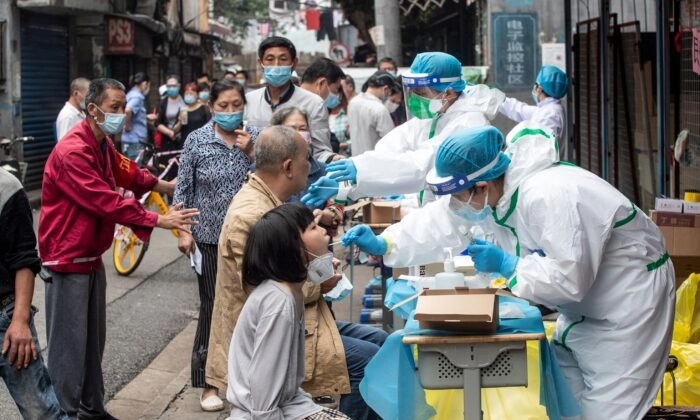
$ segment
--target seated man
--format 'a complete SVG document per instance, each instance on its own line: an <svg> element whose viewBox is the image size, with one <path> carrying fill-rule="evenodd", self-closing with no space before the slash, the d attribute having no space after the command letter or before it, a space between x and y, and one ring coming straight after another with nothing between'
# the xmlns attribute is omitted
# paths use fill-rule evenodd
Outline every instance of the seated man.
<svg viewBox="0 0 700 420"><path fill-rule="evenodd" d="M268 211L280 205L291 196L306 187L309 167L307 143L299 133L289 127L273 126L261 131L255 146L256 171L233 199L225 217L219 241L219 257L214 306L206 370L206 382L220 389L228 387L228 354L234 328L250 290L243 285L241 279L241 267L245 246L251 227ZM369 419L377 417L363 400L359 392L359 384L364 375L364 368L383 343L387 335L384 331L371 327L335 321L323 295L336 285L341 276L336 275L316 285L306 281L304 288L305 337L305 376L302 388L314 397L341 394L340 411L354 419Z"/></svg>

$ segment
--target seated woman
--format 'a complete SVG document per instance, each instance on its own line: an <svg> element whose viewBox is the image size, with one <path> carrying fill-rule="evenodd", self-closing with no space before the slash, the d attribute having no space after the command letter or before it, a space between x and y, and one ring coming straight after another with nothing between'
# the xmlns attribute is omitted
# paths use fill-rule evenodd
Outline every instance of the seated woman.
<svg viewBox="0 0 700 420"><path fill-rule="evenodd" d="M242 266L242 281L254 288L246 301L234 330L229 353L227 399L233 404L230 419L350 419L344 414L315 404L310 395L300 388L304 378L304 308L302 287L306 279L318 283L327 277L328 272L334 272L332 254L327 251L329 238L325 230L317 225L310 209L298 204L284 204L265 214L252 228L246 244Z"/></svg>

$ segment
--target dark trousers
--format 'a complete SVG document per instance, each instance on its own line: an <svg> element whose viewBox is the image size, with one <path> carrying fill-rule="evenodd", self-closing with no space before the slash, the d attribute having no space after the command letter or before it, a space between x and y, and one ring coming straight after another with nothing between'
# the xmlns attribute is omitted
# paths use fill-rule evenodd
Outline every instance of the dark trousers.
<svg viewBox="0 0 700 420"><path fill-rule="evenodd" d="M385 331L375 327L359 324L336 321L344 348L351 389L351 394L341 395L339 410L354 420L372 420L379 419L378 415L368 406L360 394L359 385L364 375L365 367L383 344L388 335Z"/></svg>
<svg viewBox="0 0 700 420"><path fill-rule="evenodd" d="M196 243L202 255L202 274L197 276L198 280L200 301L200 309L198 323L192 351L191 372L191 378L192 386L198 388L204 388L209 387L205 381L205 372L215 293L217 269L218 245L214 244Z"/></svg>
<svg viewBox="0 0 700 420"><path fill-rule="evenodd" d="M87 274L52 272L52 283L46 283L45 301L48 350L48 368L59 402L68 415L72 417L78 415L82 418L100 418L105 415L104 402L104 387L102 371L102 361L105 345L106 319L106 279L103 265L97 271Z"/></svg>

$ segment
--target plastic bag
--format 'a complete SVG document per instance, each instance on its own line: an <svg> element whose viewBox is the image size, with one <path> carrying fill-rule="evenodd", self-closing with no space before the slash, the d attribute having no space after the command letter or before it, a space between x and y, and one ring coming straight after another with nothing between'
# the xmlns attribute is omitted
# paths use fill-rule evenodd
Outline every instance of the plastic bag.
<svg viewBox="0 0 700 420"><path fill-rule="evenodd" d="M685 280L676 292L676 308L673 337L670 353L678 359L679 365L674 371L676 382L676 406L695 406L700 404L700 307L698 303L698 298L700 278L700 274L691 274L689 278ZM664 396L664 405L673 405L673 381L670 373L665 373L663 382ZM661 405L660 391L654 405Z"/></svg>

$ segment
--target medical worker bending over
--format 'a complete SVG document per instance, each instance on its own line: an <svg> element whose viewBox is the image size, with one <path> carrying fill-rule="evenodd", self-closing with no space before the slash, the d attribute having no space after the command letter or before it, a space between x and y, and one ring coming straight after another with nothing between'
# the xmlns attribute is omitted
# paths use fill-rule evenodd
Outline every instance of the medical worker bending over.
<svg viewBox="0 0 700 420"><path fill-rule="evenodd" d="M495 237L500 246L481 240L474 241L468 249L478 271L499 273L508 279L508 287L517 295L548 306L557 307L560 313L552 340L555 356L580 404L584 419L637 419L643 417L651 406L661 383L671 342L674 307L674 270L658 227L627 198L601 178L579 167L559 162L551 131L523 123L510 133L505 154L493 145L502 143L502 135L496 128L488 127L465 130L450 136L437 150L435 168L428 181L436 194L452 194L411 213L400 223L389 228L380 236L376 236L364 225L353 228L343 238L344 244L355 243L368 252L386 255L406 265L436 260L420 247L440 251L443 244L441 236L457 214L468 225L479 219L498 225ZM463 230L458 222L454 231L445 236L449 247L467 240L457 238ZM415 256L414 262L398 254Z"/></svg>
<svg viewBox="0 0 700 420"><path fill-rule="evenodd" d="M462 77L461 63L453 56L440 52L428 52L417 55L408 73L402 73L407 109L412 119L392 130L377 142L375 149L349 159L333 162L327 166L328 176L321 178L309 188L309 192L302 200L306 205L318 206L337 194L339 181L351 181L354 185L349 189L341 191L342 199L348 196L353 199L365 196L377 196L420 192L425 186L425 177L432 167L435 150L447 136L461 129L489 125L489 120L494 118L505 96L501 91L483 85L467 86Z"/></svg>

